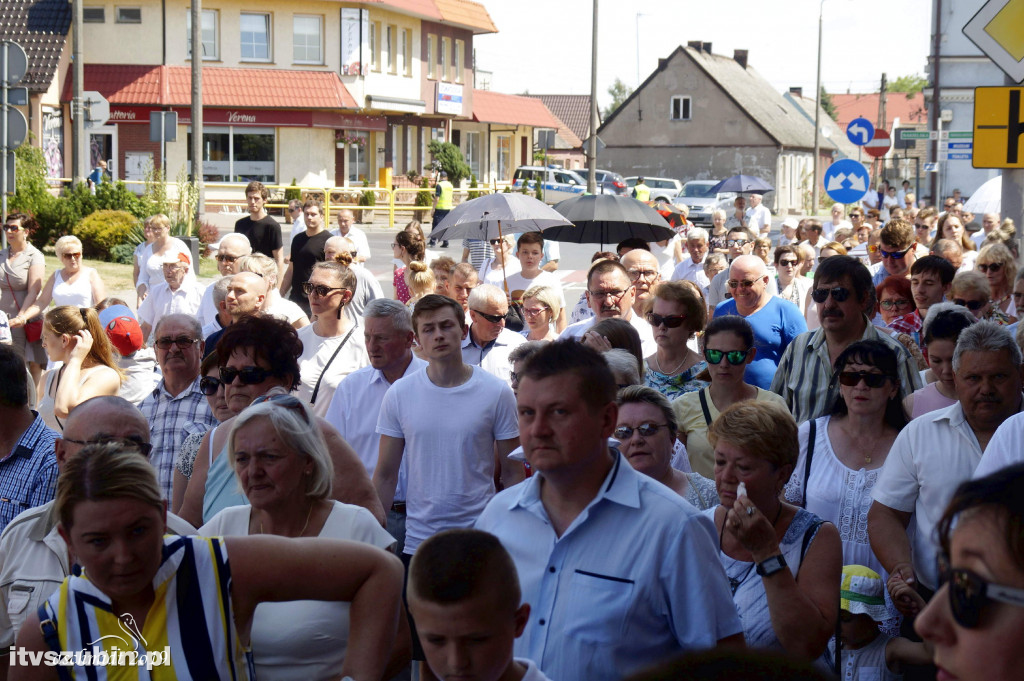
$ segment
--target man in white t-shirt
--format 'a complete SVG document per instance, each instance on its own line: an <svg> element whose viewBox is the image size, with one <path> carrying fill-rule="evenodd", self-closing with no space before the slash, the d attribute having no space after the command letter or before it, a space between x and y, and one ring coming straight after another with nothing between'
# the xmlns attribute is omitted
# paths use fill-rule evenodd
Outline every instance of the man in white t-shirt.
<svg viewBox="0 0 1024 681"><path fill-rule="evenodd" d="M365 232L361 229L353 226L355 221L352 210L343 209L338 212L337 217L338 228L330 231L333 235L347 237L356 247L357 255L354 262L362 263L367 261L370 257L370 250Z"/></svg>
<svg viewBox="0 0 1024 681"><path fill-rule="evenodd" d="M545 241L540 232L525 232L518 239L516 254L521 266L520 271L506 276L506 280L510 299L514 303L522 304L523 294L531 287L541 285L550 287L556 291L561 301L561 310L555 321L555 329L560 332L566 327L566 321L565 300L560 279L555 275L542 269L545 245Z"/></svg>
<svg viewBox="0 0 1024 681"><path fill-rule="evenodd" d="M645 319L635 313L633 309L635 291L626 269L622 264L609 260L598 260L588 271L586 297L590 309L594 312L594 316L568 326L560 335L560 338L581 338L598 322L604 319L615 318L623 319L631 324L639 333L644 357L657 351L652 329Z"/></svg>
<svg viewBox="0 0 1024 681"><path fill-rule="evenodd" d="M384 509L392 507L400 467L404 459L408 470L406 540L403 552L406 560L414 554L420 543L441 530L471 526L495 492L495 468L500 466L499 478L506 490L526 477L522 464L507 458L518 445L518 421L514 394L507 384L478 367L467 365L462 358L461 343L468 331L460 304L450 298L431 293L416 303L411 321L428 367L424 370L396 380L385 394L376 428L381 436L379 454L373 480Z"/></svg>
<svg viewBox="0 0 1024 681"><path fill-rule="evenodd" d="M836 230L843 228L853 228L852 223L845 219L845 205L836 202L831 209L831 220L823 223L822 228L823 235L826 241L833 241Z"/></svg>
<svg viewBox="0 0 1024 681"><path fill-rule="evenodd" d="M762 204L762 194L753 192L750 196L750 206L746 211L747 228L756 235L767 235L771 229L771 214L768 208Z"/></svg>
<svg viewBox="0 0 1024 681"><path fill-rule="evenodd" d="M505 328L505 318L510 306L503 290L487 283L474 288L468 298L469 314L471 321L470 329L462 343L462 351L463 361L468 364L478 366L511 385L510 373L513 367L509 355L513 349L526 341L525 336Z"/></svg>

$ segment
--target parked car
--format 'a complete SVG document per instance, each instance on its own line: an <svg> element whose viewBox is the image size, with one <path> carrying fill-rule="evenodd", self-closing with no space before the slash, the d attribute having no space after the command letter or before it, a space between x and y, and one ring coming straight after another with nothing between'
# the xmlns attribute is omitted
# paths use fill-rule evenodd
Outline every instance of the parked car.
<svg viewBox="0 0 1024 681"><path fill-rule="evenodd" d="M736 195L734 192L727 192L711 193L711 189L721 181L718 180L694 180L684 184L675 202L676 204L685 203L689 209L688 220L696 225L712 225L711 214L714 209L725 209L730 206Z"/></svg>
<svg viewBox="0 0 1024 681"><path fill-rule="evenodd" d="M541 180L543 189L544 201L549 204L555 204L566 199L581 195L586 191L586 180L573 171L553 166L521 166L514 172L513 187L521 190L525 182L530 191L536 191L536 181Z"/></svg>
<svg viewBox="0 0 1024 681"><path fill-rule="evenodd" d="M675 179L644 176L646 185L651 189L650 200L655 201L661 201L673 203L682 189L682 183ZM625 182L631 193L633 188L637 183L638 176L625 177Z"/></svg>
<svg viewBox="0 0 1024 681"><path fill-rule="evenodd" d="M595 172L595 180L598 194L605 194L626 195L631 193L631 191L620 174L610 171L597 169ZM587 173L582 171L580 174L586 179Z"/></svg>

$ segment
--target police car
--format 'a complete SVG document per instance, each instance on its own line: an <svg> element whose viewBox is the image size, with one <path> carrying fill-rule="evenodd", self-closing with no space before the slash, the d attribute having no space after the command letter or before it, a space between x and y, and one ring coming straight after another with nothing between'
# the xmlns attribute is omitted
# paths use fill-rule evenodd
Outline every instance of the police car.
<svg viewBox="0 0 1024 681"><path fill-rule="evenodd" d="M586 190L586 181L576 172L555 166L521 166L515 170L513 181L513 188L520 191L524 184L532 191L536 191L536 184L539 179L542 183L544 201L549 204L555 204L566 199L582 195Z"/></svg>

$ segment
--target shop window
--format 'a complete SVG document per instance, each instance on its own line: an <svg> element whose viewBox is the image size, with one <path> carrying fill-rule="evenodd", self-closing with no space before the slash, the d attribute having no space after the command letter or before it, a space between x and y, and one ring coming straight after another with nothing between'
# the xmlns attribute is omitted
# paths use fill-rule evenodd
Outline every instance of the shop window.
<svg viewBox="0 0 1024 681"><path fill-rule="evenodd" d="M347 160L348 180L350 184L361 184L364 179L369 179L369 172L368 155L370 147L369 132L352 131L347 135L350 140L356 139L361 140L361 144L350 141L347 145Z"/></svg>
<svg viewBox="0 0 1024 681"><path fill-rule="evenodd" d="M380 34L381 28L380 22L372 22L369 27L370 55L370 69L375 72L380 72L381 68Z"/></svg>
<svg viewBox="0 0 1024 681"><path fill-rule="evenodd" d="M463 40L455 40L455 49L453 62L455 71L453 80L457 83L463 83L464 60L465 44Z"/></svg>
<svg viewBox="0 0 1024 681"><path fill-rule="evenodd" d="M509 182L511 175L512 137L507 135L498 135L496 147L496 180L500 182Z"/></svg>
<svg viewBox="0 0 1024 681"><path fill-rule="evenodd" d="M449 68L450 64L450 39L442 36L440 45L439 70L439 80L450 80Z"/></svg>
<svg viewBox="0 0 1024 681"><path fill-rule="evenodd" d="M83 23L105 23L105 7L83 7Z"/></svg>
<svg viewBox="0 0 1024 681"><path fill-rule="evenodd" d="M270 40L270 15L262 13L241 13L240 21L241 59L247 61L271 61Z"/></svg>
<svg viewBox="0 0 1024 681"><path fill-rule="evenodd" d="M397 27L389 24L386 28L386 43L387 57L388 73L393 74L397 74L397 52L396 35Z"/></svg>
<svg viewBox="0 0 1024 681"><path fill-rule="evenodd" d="M428 34L427 39L427 50L428 70L427 75L428 79L437 79L437 63L436 58L437 36L432 34Z"/></svg>
<svg viewBox="0 0 1024 681"><path fill-rule="evenodd" d="M202 59L207 60L219 60L218 25L218 10L202 10L201 18ZM186 10L186 31L187 57L191 58L192 43L191 12Z"/></svg>
<svg viewBox="0 0 1024 681"><path fill-rule="evenodd" d="M415 145L415 137L416 127L409 125L411 126L405 126L405 143L404 147L405 157L404 169L406 173L417 170L416 169L413 158L413 152Z"/></svg>
<svg viewBox="0 0 1024 681"><path fill-rule="evenodd" d="M323 64L322 37L322 17L318 16L297 15L293 16L293 59L294 63Z"/></svg>
<svg viewBox="0 0 1024 681"><path fill-rule="evenodd" d="M480 138L480 132L465 132L465 154L467 163L469 166L472 174L481 179L480 166L481 159Z"/></svg>
<svg viewBox="0 0 1024 681"><path fill-rule="evenodd" d="M691 120L691 98L688 96L672 96L670 102L670 120Z"/></svg>
<svg viewBox="0 0 1024 681"><path fill-rule="evenodd" d="M276 180L275 150L276 137L274 128L256 128L204 126L203 141L203 181L218 182L247 182L255 180L273 184ZM188 147L189 161L191 160L191 132L188 133Z"/></svg>
<svg viewBox="0 0 1024 681"><path fill-rule="evenodd" d="M413 33L411 29L402 29L402 74L407 77L412 77L412 47Z"/></svg>
<svg viewBox="0 0 1024 681"><path fill-rule="evenodd" d="M123 7L116 7L116 23L141 23L141 8Z"/></svg>

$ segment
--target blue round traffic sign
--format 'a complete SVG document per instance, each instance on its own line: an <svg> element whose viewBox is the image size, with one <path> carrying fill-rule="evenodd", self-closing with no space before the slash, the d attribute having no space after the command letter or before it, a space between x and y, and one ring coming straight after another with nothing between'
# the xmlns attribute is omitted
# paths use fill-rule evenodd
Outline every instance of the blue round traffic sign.
<svg viewBox="0 0 1024 681"><path fill-rule="evenodd" d="M847 127L846 132L848 139L854 144L860 146L864 146L874 138L874 126L867 118L859 117L850 122Z"/></svg>
<svg viewBox="0 0 1024 681"><path fill-rule="evenodd" d="M870 185L870 178L868 172L862 163L853 159L842 159L831 164L825 171L823 179L827 194L835 201L845 204L857 203L867 192Z"/></svg>

